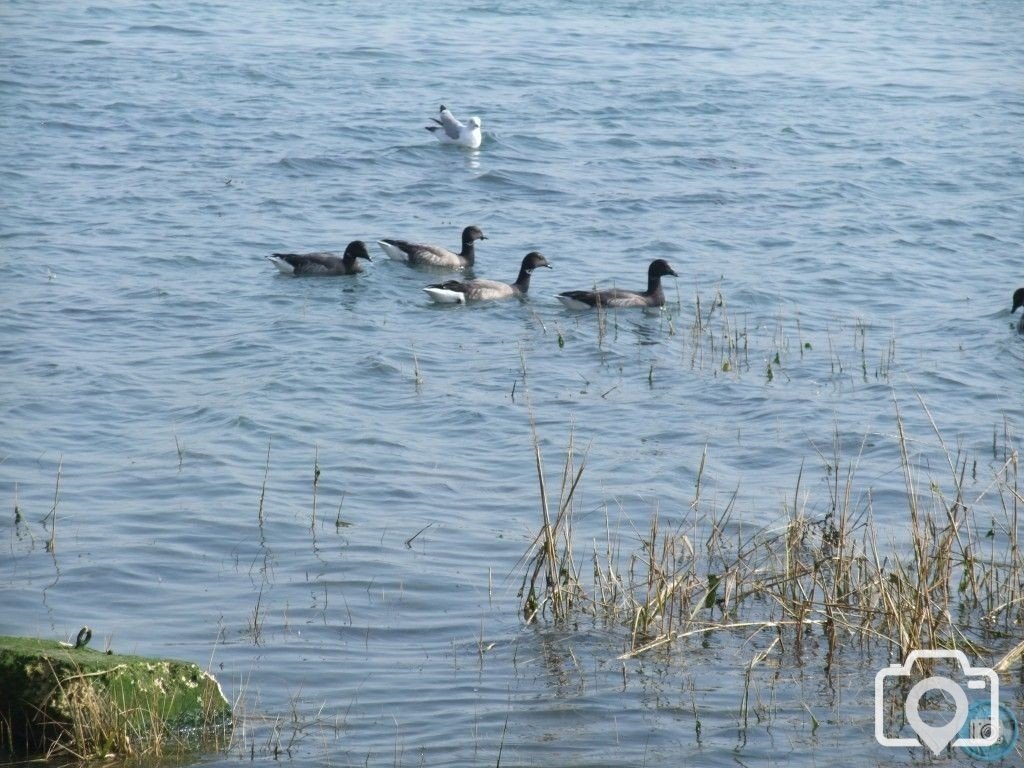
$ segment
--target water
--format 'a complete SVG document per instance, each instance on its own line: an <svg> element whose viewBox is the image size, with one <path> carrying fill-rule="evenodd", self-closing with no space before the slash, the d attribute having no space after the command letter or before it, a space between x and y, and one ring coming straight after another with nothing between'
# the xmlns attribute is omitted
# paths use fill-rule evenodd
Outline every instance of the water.
<svg viewBox="0 0 1024 768"><path fill-rule="evenodd" d="M895 431L898 405L918 459L949 481L923 401L949 446L979 463L971 494L982 495L1024 422L1024 339L1010 329L1010 291L1019 285L1024 221L1024 27L1017 3L630 3L282 3L96 4L7 2L1 10L0 237L0 486L4 500L0 633L71 637L86 623L113 649L208 662L249 716L242 744L207 762L228 765L281 743L291 764L481 765L537 765L820 764L841 751L899 764L909 755L874 745L869 688L879 661L850 650L831 689L789 649L773 651L758 682L770 716L738 729L743 667L772 637L722 634L623 665L626 631L617 625L523 626L518 615L519 560L540 524L529 412L532 408L553 487L570 430L587 457L576 526L586 575L592 543L610 529L629 552L654 511L675 524L688 518L704 448L703 497L720 511L736 491L734 526L779 525L802 468L805 512L820 519L828 507L826 462L838 444L844 467L857 461L858 499L896 546L906 541L906 511ZM535 276L529 302L465 308L427 306L421 286L435 277L378 257L375 238L402 237L454 245L467 223L483 227L476 275L512 280L524 253L541 249L556 267ZM679 271L666 314L619 313L600 331L595 316L564 311L552 295L598 283L642 288L647 262L661 255ZM340 250L355 237L370 241L375 261L358 279L295 280L278 276L263 256L275 250ZM422 128L440 103L483 118L484 144L478 153L439 147ZM56 557L42 546L59 476ZM697 299L712 331L692 334Z"/></svg>

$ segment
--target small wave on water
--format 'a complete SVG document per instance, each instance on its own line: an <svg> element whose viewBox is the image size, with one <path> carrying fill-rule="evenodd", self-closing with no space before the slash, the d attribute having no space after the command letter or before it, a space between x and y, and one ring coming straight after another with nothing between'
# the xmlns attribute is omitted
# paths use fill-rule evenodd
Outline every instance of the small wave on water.
<svg viewBox="0 0 1024 768"><path fill-rule="evenodd" d="M206 37L213 34L207 30L196 28L175 26L167 24L153 24L149 25L130 25L123 31L128 34L147 34L154 33L162 35L193 37Z"/></svg>
<svg viewBox="0 0 1024 768"><path fill-rule="evenodd" d="M565 190L559 188L561 185L557 179L544 173L523 171L509 172L490 170L481 174L474 179L474 184L491 189L505 189L543 198L557 198L566 194Z"/></svg>
<svg viewBox="0 0 1024 768"><path fill-rule="evenodd" d="M325 173L340 170L354 170L359 162L338 156L322 155L309 157L295 156L289 156L281 158L273 163L276 167L295 172L294 175L302 175L310 173Z"/></svg>
<svg viewBox="0 0 1024 768"><path fill-rule="evenodd" d="M58 120L46 120L41 123L42 127L49 130L53 130L71 134L82 134L105 133L110 130L109 125L104 123L86 124L82 123Z"/></svg>

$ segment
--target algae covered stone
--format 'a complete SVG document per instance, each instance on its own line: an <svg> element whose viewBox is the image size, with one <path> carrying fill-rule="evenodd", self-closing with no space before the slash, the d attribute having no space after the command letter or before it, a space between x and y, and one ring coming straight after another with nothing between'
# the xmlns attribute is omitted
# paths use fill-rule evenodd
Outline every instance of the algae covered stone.
<svg viewBox="0 0 1024 768"><path fill-rule="evenodd" d="M215 678L193 663L108 653L46 640L0 636L0 754L28 754L65 748L77 754L128 754L147 750L164 742L169 735L200 732L230 726L231 708Z"/></svg>

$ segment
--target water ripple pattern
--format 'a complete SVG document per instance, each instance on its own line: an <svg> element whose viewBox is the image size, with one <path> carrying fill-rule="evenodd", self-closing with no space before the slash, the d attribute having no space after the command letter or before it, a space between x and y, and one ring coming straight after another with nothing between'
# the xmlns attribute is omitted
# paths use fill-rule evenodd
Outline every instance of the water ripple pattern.
<svg viewBox="0 0 1024 768"><path fill-rule="evenodd" d="M0 11L0 489L3 495L0 634L72 635L85 623L118 650L207 660L251 715L301 718L320 734L297 743L291 763L471 765L504 762L534 765L652 765L757 763L781 749L771 728L758 728L736 744L736 663L744 638L716 641L627 669L620 662L622 627L523 627L519 612L517 563L540 523L531 420L548 461L551 486L571 430L588 455L576 531L588 548L614 528L629 546L655 509L667 521L686 518L705 451L704 495L737 502L734 523L757 527L778 522L802 470L811 515L827 512L826 456L836 447L871 488L876 521L898 541L906 526L894 422L897 404L926 456L930 419L985 472L997 463L994 435L1015 445L1024 417L1024 337L1012 330L1010 292L1024 282L1024 17L1017 2L894 4L873 0L758 3L584 2L285 3L8 3ZM481 225L475 276L512 281L525 253L539 249L555 267L534 274L528 301L463 307L431 306L420 288L445 277L389 261L374 243L383 236L458 246L462 227ZM591 314L564 310L554 294L599 285L643 289L648 262L661 256L675 267L666 312ZM351 239L365 239L375 259L358 278L302 279L279 276L264 256L275 251L342 250ZM778 702L788 763L814 766L837 749L869 749L870 725L815 741L800 705ZM441 146L422 128L442 103L484 121L479 151ZM57 491L56 552L43 548ZM854 707L842 721L864 723L871 711ZM237 750L206 762L235 765Z"/></svg>

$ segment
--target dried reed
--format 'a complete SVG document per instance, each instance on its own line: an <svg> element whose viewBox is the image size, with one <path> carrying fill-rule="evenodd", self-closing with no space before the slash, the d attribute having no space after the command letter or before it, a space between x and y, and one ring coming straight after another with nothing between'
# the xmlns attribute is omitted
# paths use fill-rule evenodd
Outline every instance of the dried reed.
<svg viewBox="0 0 1024 768"><path fill-rule="evenodd" d="M1024 567L1018 541L1019 501L1016 452L1011 452L978 496L970 500L965 485L967 458L950 452L933 420L932 427L949 469L948 493L937 478L923 478L898 408L895 431L904 481L909 539L904 543L882 544L875 522L871 489L857 493L859 454L843 466L838 432L834 437L830 456L818 451L828 478L829 503L823 516L810 517L801 501L802 467L782 525L745 532L732 522L738 491L720 511L701 498L701 480L708 456L702 454L692 504L678 516L655 510L645 531L635 531L636 547L627 549L606 523L604 540L593 547L593 589L585 589L576 563L571 518L572 501L578 493L585 461L575 462L572 430L562 469L562 488L556 516L551 519L539 438L532 420L534 453L540 487L542 526L523 558L526 564L521 593L523 615L530 623L546 615L561 623L581 613L618 622L624 629L624 660L702 633L744 629L771 629L787 642L802 643L808 628L820 628L831 655L841 643L889 643L904 656L915 648L968 647L978 653L989 641L998 646L1024 618ZM1004 668L1024 656L1024 643L1001 656ZM983 512L982 501L995 496L997 509Z"/></svg>

